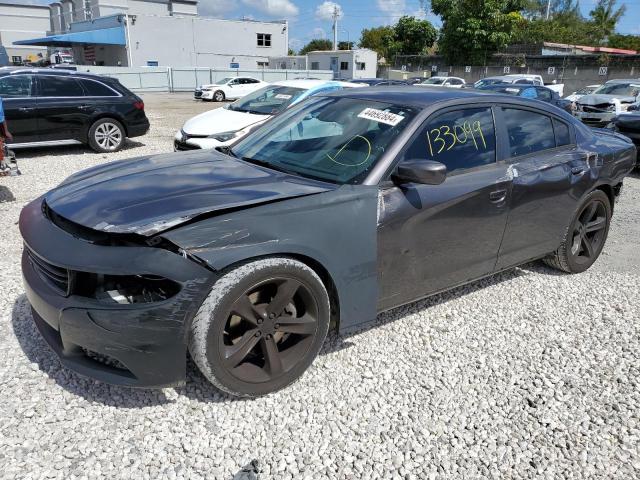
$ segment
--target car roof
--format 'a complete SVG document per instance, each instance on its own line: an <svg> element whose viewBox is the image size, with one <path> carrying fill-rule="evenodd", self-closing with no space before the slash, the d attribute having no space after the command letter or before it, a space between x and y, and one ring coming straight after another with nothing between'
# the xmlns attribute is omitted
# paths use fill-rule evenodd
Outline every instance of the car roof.
<svg viewBox="0 0 640 480"><path fill-rule="evenodd" d="M616 84L621 83L619 84L632 83L636 83L640 82L640 78L636 78L634 79L615 79L609 80L604 84Z"/></svg>
<svg viewBox="0 0 640 480"><path fill-rule="evenodd" d="M422 87L407 85L399 85L382 88L368 87L354 89L342 90L328 94L328 96L340 96L365 100L393 103L409 106L426 107L438 102L459 99L485 99L487 95L496 96L494 94L471 89L454 89L446 87L435 87L426 89Z"/></svg>
<svg viewBox="0 0 640 480"><path fill-rule="evenodd" d="M0 67L0 76L5 75L23 74L28 73L42 75L69 76L75 76L85 78L90 78L103 80L107 77L89 72L84 72L59 68L54 69L52 68L4 67Z"/></svg>
<svg viewBox="0 0 640 480"><path fill-rule="evenodd" d="M345 82L332 80L319 80L301 79L296 80L285 80L274 82L273 81L272 85L284 86L288 87L297 88L310 89L331 84L341 85L347 87L352 86L356 86L361 87L361 85L349 82Z"/></svg>

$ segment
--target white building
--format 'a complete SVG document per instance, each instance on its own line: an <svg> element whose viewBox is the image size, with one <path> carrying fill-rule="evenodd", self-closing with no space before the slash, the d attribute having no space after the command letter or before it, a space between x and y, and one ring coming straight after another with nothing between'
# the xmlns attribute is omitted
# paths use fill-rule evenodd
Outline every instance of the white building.
<svg viewBox="0 0 640 480"><path fill-rule="evenodd" d="M322 51L308 52L308 56L307 64L310 70L333 70L335 79L348 79L375 78L377 74L377 52L367 49L358 49L354 50Z"/></svg>
<svg viewBox="0 0 640 480"><path fill-rule="evenodd" d="M5 49L10 63L19 64L28 61L36 61L42 56L46 56L47 47L37 46L15 46L13 42L38 37L45 36L50 27L49 7L45 4L36 0L0 0L0 45Z"/></svg>
<svg viewBox="0 0 640 480"><path fill-rule="evenodd" d="M53 48L73 48L75 61L80 64L115 66L144 66L199 67L254 69L268 66L269 56L286 56L288 49L288 26L286 21L266 22L239 20L226 20L197 16L197 0L62 0L51 5L50 35L20 42L24 44L46 46Z"/></svg>

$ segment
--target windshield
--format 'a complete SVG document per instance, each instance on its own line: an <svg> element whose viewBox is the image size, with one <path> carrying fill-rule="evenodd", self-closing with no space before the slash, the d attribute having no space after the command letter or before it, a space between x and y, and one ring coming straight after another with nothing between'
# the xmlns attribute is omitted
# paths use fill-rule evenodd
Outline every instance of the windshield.
<svg viewBox="0 0 640 480"><path fill-rule="evenodd" d="M217 85L222 85L226 84L234 78L235 77L225 77L225 78L218 80L217 80L212 84Z"/></svg>
<svg viewBox="0 0 640 480"><path fill-rule="evenodd" d="M618 95L623 96L637 96L640 92L640 84L614 83L616 84L607 84L603 85L597 89L592 93L596 94Z"/></svg>
<svg viewBox="0 0 640 480"><path fill-rule="evenodd" d="M258 90L227 106L229 110L265 115L274 115L283 111L295 100L307 90L300 88L274 85L266 87Z"/></svg>
<svg viewBox="0 0 640 480"><path fill-rule="evenodd" d="M298 107L294 107L271 122L265 127L242 140L233 149L233 154L248 161L262 164L275 169L311 178L342 184L360 184L399 134L409 125L416 114L417 109L396 105L352 98L312 97Z"/></svg>
<svg viewBox="0 0 640 480"><path fill-rule="evenodd" d="M445 79L443 78L433 77L422 82L422 84L430 84L439 85L444 83Z"/></svg>
<svg viewBox="0 0 640 480"><path fill-rule="evenodd" d="M501 79L481 79L474 84L474 87L477 88L495 84L502 83L507 83Z"/></svg>

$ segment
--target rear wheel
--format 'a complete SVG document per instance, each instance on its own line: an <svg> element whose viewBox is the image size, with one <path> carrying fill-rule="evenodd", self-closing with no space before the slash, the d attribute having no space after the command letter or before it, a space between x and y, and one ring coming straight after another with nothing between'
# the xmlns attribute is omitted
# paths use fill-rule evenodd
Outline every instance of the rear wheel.
<svg viewBox="0 0 640 480"><path fill-rule="evenodd" d="M97 120L91 127L88 134L88 141L91 148L97 152L101 153L114 152L120 150L124 144L126 136L124 128L121 123L114 119L108 118Z"/></svg>
<svg viewBox="0 0 640 480"><path fill-rule="evenodd" d="M289 258L268 258L247 263L229 271L217 281L193 320L189 348L192 357L205 377L221 390L236 396L254 397L282 389L297 380L313 361L322 346L328 330L330 315L329 298L321 279L305 264Z"/></svg>
<svg viewBox="0 0 640 480"><path fill-rule="evenodd" d="M599 190L594 190L584 199L579 208L565 235L563 242L558 250L544 260L549 266L570 273L579 273L588 269L598 258L604 246L608 234L612 211L609 199L605 193Z"/></svg>
<svg viewBox="0 0 640 480"><path fill-rule="evenodd" d="M213 96L213 100L217 102L221 102L225 100L225 95L223 91L218 90L218 91L215 92Z"/></svg>

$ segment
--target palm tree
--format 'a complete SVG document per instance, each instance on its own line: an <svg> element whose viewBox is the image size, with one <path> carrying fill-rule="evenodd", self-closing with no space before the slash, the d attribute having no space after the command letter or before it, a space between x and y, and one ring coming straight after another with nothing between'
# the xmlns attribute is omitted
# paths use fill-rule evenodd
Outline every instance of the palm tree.
<svg viewBox="0 0 640 480"><path fill-rule="evenodd" d="M626 5L622 4L619 8L616 8L617 0L598 0L598 1L594 9L590 12L590 16L598 34L603 39L607 37L614 32L617 23L626 11Z"/></svg>

